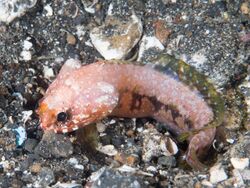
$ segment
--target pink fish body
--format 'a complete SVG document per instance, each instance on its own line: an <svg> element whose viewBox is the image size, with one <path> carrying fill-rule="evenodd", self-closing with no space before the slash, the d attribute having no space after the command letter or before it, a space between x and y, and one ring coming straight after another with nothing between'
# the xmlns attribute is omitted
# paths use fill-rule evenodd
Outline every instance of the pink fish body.
<svg viewBox="0 0 250 188"><path fill-rule="evenodd" d="M171 75L165 74L150 65L145 65L120 63L109 61L99 61L82 67L78 60L69 59L64 65L56 79L49 87L40 103L38 112L41 122L41 127L45 130L53 130L57 132L67 133L94 122L98 121L107 116L130 117L151 117L167 125L170 130L174 131L177 135L190 130L200 130L214 120L216 115L210 105L204 100L203 96L199 91L195 91L186 84L177 79ZM211 144L215 135L216 128L209 128L189 137L189 145L186 156L187 162L193 167L201 170L203 166L196 156L201 156Z"/></svg>

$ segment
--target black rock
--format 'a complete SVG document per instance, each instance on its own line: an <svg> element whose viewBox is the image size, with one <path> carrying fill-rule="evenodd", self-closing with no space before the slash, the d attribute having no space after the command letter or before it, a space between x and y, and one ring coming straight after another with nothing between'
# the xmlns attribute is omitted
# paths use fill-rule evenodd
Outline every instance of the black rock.
<svg viewBox="0 0 250 188"><path fill-rule="evenodd" d="M38 141L34 139L30 139L28 138L25 142L24 149L29 152L32 153L34 152L34 149L38 143Z"/></svg>
<svg viewBox="0 0 250 188"><path fill-rule="evenodd" d="M41 156L45 158L50 158L54 157L58 158L62 157L66 157L70 156L73 152L73 148L72 144L67 136L59 134L57 134L53 132L48 131L46 132L45 132L42 139L38 145L36 147L34 151L34 153Z"/></svg>

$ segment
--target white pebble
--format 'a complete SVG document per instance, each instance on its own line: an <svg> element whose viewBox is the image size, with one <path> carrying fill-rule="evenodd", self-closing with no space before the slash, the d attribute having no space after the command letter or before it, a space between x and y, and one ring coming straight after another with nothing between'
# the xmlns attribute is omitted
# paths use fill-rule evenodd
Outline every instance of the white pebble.
<svg viewBox="0 0 250 188"><path fill-rule="evenodd" d="M21 59L21 60L28 61L32 59L32 55L30 51L29 51L23 50L25 51L22 51L20 55Z"/></svg>
<svg viewBox="0 0 250 188"><path fill-rule="evenodd" d="M132 173L136 172L137 169L129 166L128 165L124 165L120 167L117 169L121 172L128 172Z"/></svg>
<svg viewBox="0 0 250 188"><path fill-rule="evenodd" d="M116 122L117 121L113 119L108 123L111 124L115 124Z"/></svg>
<svg viewBox="0 0 250 188"><path fill-rule="evenodd" d="M210 181L212 184L216 184L222 181L227 179L228 177L224 169L221 165L222 164L218 164L216 165L211 168L210 169Z"/></svg>
<svg viewBox="0 0 250 188"><path fill-rule="evenodd" d="M97 124L96 122L96 127L98 132L101 133L103 133L104 132L106 128L105 124L101 123L103 122L98 122Z"/></svg>
<svg viewBox="0 0 250 188"><path fill-rule="evenodd" d="M84 166L79 164L78 164L74 165L74 167L75 169L84 170Z"/></svg>
<svg viewBox="0 0 250 188"><path fill-rule="evenodd" d="M233 139L226 139L227 142L231 144L232 144L236 141Z"/></svg>
<svg viewBox="0 0 250 188"><path fill-rule="evenodd" d="M115 156L118 152L115 148L114 145L106 145L104 146L98 146L97 150L107 155L111 156Z"/></svg>
<svg viewBox="0 0 250 188"><path fill-rule="evenodd" d="M53 15L53 9L52 8L49 4L44 7L44 8L46 11L46 16L49 17Z"/></svg>
<svg viewBox="0 0 250 188"><path fill-rule="evenodd" d="M231 158L230 160L232 164L235 169L239 169L242 170L249 166L249 158Z"/></svg>
<svg viewBox="0 0 250 188"><path fill-rule="evenodd" d="M50 79L50 78L55 76L52 68L50 68L47 66L43 66L43 70L44 76L45 78Z"/></svg>
<svg viewBox="0 0 250 188"><path fill-rule="evenodd" d="M148 166L146 170L152 172L156 172L157 171L156 167L152 166L149 166L149 168Z"/></svg>
<svg viewBox="0 0 250 188"><path fill-rule="evenodd" d="M234 169L233 171L233 175L235 180L234 183L234 187L240 187L244 186L244 182L241 174L238 169Z"/></svg>
<svg viewBox="0 0 250 188"><path fill-rule="evenodd" d="M32 48L31 47L34 45L28 40L30 38L27 38L27 40L23 41L23 48L24 50L28 50Z"/></svg>
<svg viewBox="0 0 250 188"><path fill-rule="evenodd" d="M150 48L155 48L160 50L161 51L165 48L162 44L156 37L152 36L143 36L141 40L140 49L139 47L138 61L140 61L143 56L144 52Z"/></svg>
<svg viewBox="0 0 250 188"><path fill-rule="evenodd" d="M204 180L200 183L203 185L207 187L213 187L213 184L210 182L206 180Z"/></svg>
<svg viewBox="0 0 250 188"><path fill-rule="evenodd" d="M78 164L78 160L75 158L70 158L68 161L69 164L74 165Z"/></svg>

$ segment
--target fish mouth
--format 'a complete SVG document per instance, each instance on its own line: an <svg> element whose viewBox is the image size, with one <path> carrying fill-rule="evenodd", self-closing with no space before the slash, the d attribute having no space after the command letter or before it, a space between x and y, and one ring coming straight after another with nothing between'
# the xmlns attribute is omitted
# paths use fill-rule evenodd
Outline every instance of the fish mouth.
<svg viewBox="0 0 250 188"><path fill-rule="evenodd" d="M79 123L74 122L73 120L65 122L55 122L49 125L44 126L42 122L40 125L43 130L52 130L56 133L68 133L78 130L80 128L85 127L83 126L90 124L88 123L92 122L92 121L91 117L90 119L86 119L81 121L76 121Z"/></svg>

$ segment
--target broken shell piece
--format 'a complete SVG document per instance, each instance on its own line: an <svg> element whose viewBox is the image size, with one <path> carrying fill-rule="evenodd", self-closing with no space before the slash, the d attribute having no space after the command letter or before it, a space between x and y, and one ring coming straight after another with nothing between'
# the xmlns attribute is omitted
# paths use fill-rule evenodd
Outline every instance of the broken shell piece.
<svg viewBox="0 0 250 188"><path fill-rule="evenodd" d="M16 17L20 17L21 16L29 9L35 6L37 0L0 0L0 21L4 22L9 23L15 19Z"/></svg>
<svg viewBox="0 0 250 188"><path fill-rule="evenodd" d="M143 150L142 159L146 162L150 161L152 158L153 157L158 157L162 155L167 156L171 156L177 153L178 152L178 148L174 141L165 135L163 135L160 133L154 128L149 128L143 131L144 136L143 145Z"/></svg>
<svg viewBox="0 0 250 188"><path fill-rule="evenodd" d="M171 138L167 137L162 139L161 138L160 145L161 149L164 153L165 151L165 156L170 156L174 155L178 152L178 148L176 144Z"/></svg>
<svg viewBox="0 0 250 188"><path fill-rule="evenodd" d="M27 134L25 128L21 126L18 127L14 129L13 130L13 131L16 135L16 146L18 147L22 146L27 138Z"/></svg>
<svg viewBox="0 0 250 188"><path fill-rule="evenodd" d="M75 182L71 183L65 183L57 182L54 186L53 184L53 188L77 188L75 187L80 188L83 186L81 184L73 183Z"/></svg>
<svg viewBox="0 0 250 188"><path fill-rule="evenodd" d="M138 42L140 40L142 33L142 24L140 19L135 15L131 15L129 19L126 21L120 19L113 16L108 16L105 22L102 26L94 28L90 33L90 37L92 42L94 46L97 50L104 58L108 60L113 59L123 59L131 50Z"/></svg>
<svg viewBox="0 0 250 188"><path fill-rule="evenodd" d="M92 0L94 1L90 0L92 1L87 0L83 0L81 1L84 6L84 10L89 13L94 14L95 12L95 7L98 2L98 0Z"/></svg>
<svg viewBox="0 0 250 188"><path fill-rule="evenodd" d="M232 164L235 169L239 169L242 170L249 166L249 159L247 158L231 158L230 160Z"/></svg>
<svg viewBox="0 0 250 188"><path fill-rule="evenodd" d="M162 44L155 36L143 36L140 43L138 59L136 60L140 61L143 60L144 56L147 55L148 51L152 49L157 50L155 51L160 51L164 50L165 47Z"/></svg>
<svg viewBox="0 0 250 188"><path fill-rule="evenodd" d="M120 167L117 169L121 172L127 172L132 173L136 172L137 168L134 168L127 165L124 165Z"/></svg>
<svg viewBox="0 0 250 188"><path fill-rule="evenodd" d="M106 146L99 145L97 149L99 151L107 155L111 156L115 156L118 152L115 148L114 145L104 145Z"/></svg>

